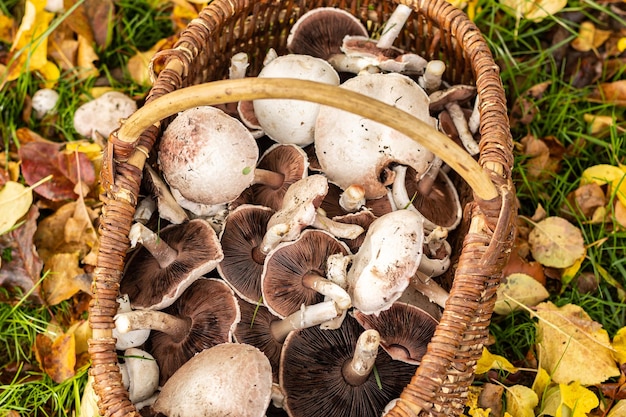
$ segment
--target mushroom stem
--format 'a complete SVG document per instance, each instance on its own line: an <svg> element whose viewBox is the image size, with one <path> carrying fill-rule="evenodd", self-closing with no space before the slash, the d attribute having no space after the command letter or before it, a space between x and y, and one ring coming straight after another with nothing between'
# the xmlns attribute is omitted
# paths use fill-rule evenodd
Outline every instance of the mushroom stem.
<svg viewBox="0 0 626 417"><path fill-rule="evenodd" d="M326 301L316 304L307 306L303 305L300 310L280 320L273 321L270 325L270 331L273 338L278 342L282 343L290 332L294 330L298 330L318 325L334 318L341 313L334 301Z"/></svg>
<svg viewBox="0 0 626 417"><path fill-rule="evenodd" d="M403 165L399 165L393 168L395 175L394 181L392 187L392 194L393 200L398 210L409 210L417 212L419 211L413 206L412 202L412 198L409 198L406 188L405 182L406 176L407 167Z"/></svg>
<svg viewBox="0 0 626 417"><path fill-rule="evenodd" d="M229 68L229 79L238 79L245 78L246 74L246 70L249 65L248 55L244 52L240 52L232 56L231 60L231 64Z"/></svg>
<svg viewBox="0 0 626 417"><path fill-rule="evenodd" d="M360 235L365 231L364 228L358 225L338 222L333 220L318 212L317 212L314 220L311 226L318 229L326 231L336 237L346 239L354 239Z"/></svg>
<svg viewBox="0 0 626 417"><path fill-rule="evenodd" d="M260 245L260 252L265 255L266 255L275 247L280 243L283 238L289 231L289 225L282 223L278 223L267 230Z"/></svg>
<svg viewBox="0 0 626 417"><path fill-rule="evenodd" d="M425 195L429 194L443 164L443 160L439 157L435 157L431 163L429 168L419 180L418 185L418 190L421 194Z"/></svg>
<svg viewBox="0 0 626 417"><path fill-rule="evenodd" d="M436 277L441 275L446 272L449 268L450 264L450 260L449 255L441 259L434 258L430 258L426 256L422 256L418 269L423 274L428 277Z"/></svg>
<svg viewBox="0 0 626 417"><path fill-rule="evenodd" d="M346 188L340 196L339 201L340 206L347 212L354 212L359 210L365 203L365 190L362 185L354 184Z"/></svg>
<svg viewBox="0 0 626 417"><path fill-rule="evenodd" d="M380 335L377 330L370 329L363 332L359 337L356 344L354 356L351 360L346 362L342 370L343 377L351 386L358 386L363 384L368 378L373 369L377 355L380 342Z"/></svg>
<svg viewBox="0 0 626 417"><path fill-rule="evenodd" d="M385 24L383 33L381 35L378 41L377 46L382 49L390 48L404 26L410 15L413 10L411 7L401 4L399 4L394 11Z"/></svg>
<svg viewBox="0 0 626 417"><path fill-rule="evenodd" d="M436 90L441 86L442 78L443 73L445 72L446 66L444 62L440 60L433 60L429 61L424 72L423 76L419 78L419 84L428 94Z"/></svg>
<svg viewBox="0 0 626 417"><path fill-rule="evenodd" d="M316 291L329 298L335 302L340 310L347 310L351 305L351 301L350 297L346 291L338 285L326 278L319 275L314 272L308 272L302 279L302 283L305 287Z"/></svg>
<svg viewBox="0 0 626 417"><path fill-rule="evenodd" d="M462 110L458 103L452 102L445 105L445 107L449 114L457 130L460 139L465 148L471 155L475 155L479 153L479 147L474 138L469 128L468 123Z"/></svg>
<svg viewBox="0 0 626 417"><path fill-rule="evenodd" d="M447 300L449 297L449 293L442 288L439 284L429 277L425 276L421 273L417 272L411 280L411 286L416 289L429 298L430 301L435 303L444 308Z"/></svg>
<svg viewBox="0 0 626 417"><path fill-rule="evenodd" d="M472 112L469 118L468 122L468 126L471 132L474 134L478 132L480 125L480 107L479 109L480 102L479 97L476 97Z"/></svg>
<svg viewBox="0 0 626 417"><path fill-rule="evenodd" d="M268 170L262 169L255 169L254 176L253 184L263 184L268 186L274 189L278 189L283 185L284 181L284 175L280 173Z"/></svg>
<svg viewBox="0 0 626 417"><path fill-rule="evenodd" d="M178 256L178 252L161 239L158 235L141 223L136 223L130 228L129 236L133 248L137 243L141 243L151 254L162 268L168 267Z"/></svg>
<svg viewBox="0 0 626 417"><path fill-rule="evenodd" d="M115 320L116 329L123 334L134 330L147 329L159 331L167 334L172 337L175 341L181 341L189 331L189 323L186 319L179 318L161 311L145 310L135 310L135 311L117 314Z"/></svg>

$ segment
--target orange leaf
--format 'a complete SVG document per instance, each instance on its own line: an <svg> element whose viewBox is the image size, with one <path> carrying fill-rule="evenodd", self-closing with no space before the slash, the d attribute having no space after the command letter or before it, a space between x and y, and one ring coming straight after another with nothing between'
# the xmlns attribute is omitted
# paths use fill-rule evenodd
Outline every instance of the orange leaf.
<svg viewBox="0 0 626 417"><path fill-rule="evenodd" d="M75 375L76 354L75 353L75 339L73 334L62 333L54 340L42 334L37 334L34 348L37 360L43 370L51 379L57 383L61 383Z"/></svg>
<svg viewBox="0 0 626 417"><path fill-rule="evenodd" d="M608 83L601 83L595 91L590 94L589 101L607 103L622 106L626 106L626 79Z"/></svg>
<svg viewBox="0 0 626 417"><path fill-rule="evenodd" d="M610 36L612 32L603 30L597 29L593 23L589 21L586 21L581 23L578 36L571 44L572 47L577 50L582 52L586 52L591 50L595 50L603 44Z"/></svg>

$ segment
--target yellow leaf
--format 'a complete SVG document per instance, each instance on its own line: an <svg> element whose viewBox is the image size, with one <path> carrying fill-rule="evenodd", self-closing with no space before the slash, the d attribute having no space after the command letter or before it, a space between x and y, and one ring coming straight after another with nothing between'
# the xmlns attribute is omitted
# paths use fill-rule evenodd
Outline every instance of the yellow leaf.
<svg viewBox="0 0 626 417"><path fill-rule="evenodd" d="M606 417L621 417L626 415L626 399L622 399L615 403L609 412Z"/></svg>
<svg viewBox="0 0 626 417"><path fill-rule="evenodd" d="M129 59L127 66L130 75L135 82L141 85L150 85L151 83L149 65L151 58L169 41L167 38L159 40L150 50L143 52L137 52L134 56Z"/></svg>
<svg viewBox="0 0 626 417"><path fill-rule="evenodd" d="M60 71L58 67L53 63L49 61L45 61L47 62L40 68L38 70L42 75L46 81L45 80L44 86L47 88L53 88L57 84L60 77Z"/></svg>
<svg viewBox="0 0 626 417"><path fill-rule="evenodd" d="M585 385L591 385L600 383L613 376L618 376L620 372L613 358L613 352L607 333L600 324L591 320L581 307L571 304L560 307L555 306L550 301L537 305L535 314L539 319L537 326L537 343L539 363L551 374L553 382L566 384L576 380Z"/></svg>
<svg viewBox="0 0 626 417"><path fill-rule="evenodd" d="M578 36L571 44L572 47L578 51L585 52L596 49L604 43L610 36L612 32L603 30L597 29L593 23L589 21L586 21L581 23Z"/></svg>
<svg viewBox="0 0 626 417"><path fill-rule="evenodd" d="M613 339L612 346L614 350L614 356L616 361L620 364L626 363L626 327L622 327L622 328L618 330Z"/></svg>
<svg viewBox="0 0 626 417"><path fill-rule="evenodd" d="M88 351L88 340L92 337L92 333L91 329L87 320L79 320L72 325L67 331L66 333L74 335L75 339L75 351L76 355L83 353Z"/></svg>
<svg viewBox="0 0 626 417"><path fill-rule="evenodd" d="M500 2L504 7L507 12L517 17L522 17L530 21L539 22L545 18L558 12L566 6L568 0L500 0Z"/></svg>
<svg viewBox="0 0 626 417"><path fill-rule="evenodd" d="M83 36L79 35L78 38L77 65L80 69L79 78L84 79L91 77L97 77L99 73L94 63L99 58L94 49L92 44Z"/></svg>
<svg viewBox="0 0 626 417"><path fill-rule="evenodd" d="M0 41L4 42L8 44L13 42L14 36L13 31L14 23L14 19L5 15L0 11Z"/></svg>
<svg viewBox="0 0 626 417"><path fill-rule="evenodd" d="M43 288L46 300L49 305L55 305L70 298L80 290L81 286L77 279L78 275L84 274L84 270L79 267L79 255L77 251L73 253L58 253L53 255L47 259L44 265L44 270L49 271L43 282Z"/></svg>
<svg viewBox="0 0 626 417"><path fill-rule="evenodd" d="M525 386L519 385L514 385L506 389L505 399L506 397L507 411L514 417L535 417L534 409L538 404L539 400L537 394L531 389Z"/></svg>
<svg viewBox="0 0 626 417"><path fill-rule="evenodd" d="M25 4L25 10L21 23L10 50L16 58L10 67L7 79L9 81L17 79L21 73L41 69L47 64L47 38L44 34L48 28L54 14L43 10L46 4L46 0L27 0Z"/></svg>
<svg viewBox="0 0 626 417"><path fill-rule="evenodd" d="M75 340L73 334L62 333L53 340L47 336L39 333L36 337L34 349L36 357L42 368L51 378L54 382L61 383L75 375L74 367L76 363L75 346Z"/></svg>
<svg viewBox="0 0 626 417"><path fill-rule="evenodd" d="M518 369L511 364L507 359L499 355L491 354L487 349L483 347L482 357L478 360L475 373L478 374L482 374L492 369L505 370L512 373L517 372Z"/></svg>
<svg viewBox="0 0 626 417"><path fill-rule="evenodd" d="M33 201L32 190L17 182L8 181L0 192L0 236L12 228L20 218L24 216L28 212Z"/></svg>
<svg viewBox="0 0 626 417"><path fill-rule="evenodd" d="M505 281L501 284L497 291L497 300L494 309L494 313L505 315L517 310L521 308L519 304L531 307L548 298L549 294L545 287L531 276L523 273L514 273L507 276Z"/></svg>
<svg viewBox="0 0 626 417"><path fill-rule="evenodd" d="M68 142L65 147L65 151L71 153L76 152L74 151L85 153L90 160L94 160L100 158L102 155L102 149L99 144L94 143L84 140L80 140L72 142Z"/></svg>
<svg viewBox="0 0 626 417"><path fill-rule="evenodd" d="M555 417L586 417L590 411L599 405L599 400L593 392L581 385L578 381L575 381L570 384L559 384L559 388L561 396L561 403L557 409Z"/></svg>
<svg viewBox="0 0 626 417"><path fill-rule="evenodd" d="M623 37L618 40L617 47L619 52L624 52L622 51L626 50L626 37Z"/></svg>
<svg viewBox="0 0 626 417"><path fill-rule="evenodd" d="M547 390L548 387L552 381L547 371L543 367L539 367L538 371L532 386L533 391L537 394L538 399L541 399Z"/></svg>
<svg viewBox="0 0 626 417"><path fill-rule="evenodd" d="M615 118L611 116L606 116L589 114L585 114L583 117L585 122L589 124L589 130L591 134L597 134L608 130L610 127L615 125Z"/></svg>
<svg viewBox="0 0 626 417"><path fill-rule="evenodd" d="M533 258L543 265L548 267L565 268L572 266L575 262L585 254L585 249L583 237L580 229L561 217L551 216L537 223L529 235L528 240Z"/></svg>
<svg viewBox="0 0 626 417"><path fill-rule="evenodd" d="M575 278L581 268L582 264L586 257L586 249L585 254L574 262L570 267L564 269L561 275L561 281L563 285L561 290L564 291L566 286Z"/></svg>

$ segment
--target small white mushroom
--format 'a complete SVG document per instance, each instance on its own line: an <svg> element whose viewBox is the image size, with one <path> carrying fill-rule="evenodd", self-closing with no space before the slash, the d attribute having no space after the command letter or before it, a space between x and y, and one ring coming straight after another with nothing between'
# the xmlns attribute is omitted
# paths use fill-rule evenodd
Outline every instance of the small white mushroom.
<svg viewBox="0 0 626 417"><path fill-rule="evenodd" d="M54 110L59 98L59 93L51 89L45 88L39 90L33 95L32 100L32 107L34 114L35 119L39 120L48 114L51 114Z"/></svg>
<svg viewBox="0 0 626 417"><path fill-rule="evenodd" d="M121 120L127 118L137 110L137 106L134 100L120 92L112 91L106 93L94 100L88 102L80 106L75 112L73 123L77 132L83 136L93 139L96 132L104 137L108 137L112 131L118 128Z"/></svg>
<svg viewBox="0 0 626 417"><path fill-rule="evenodd" d="M429 93L439 89L441 85L442 81L442 76L445 71L446 67L445 63L440 60L430 60L427 65L423 75L418 80L421 87Z"/></svg>
<svg viewBox="0 0 626 417"><path fill-rule="evenodd" d="M305 146L313 143L315 122L319 111L320 105L316 103L293 100L273 100L254 100L253 104L256 117L261 127L270 138L279 143ZM281 77L312 80L332 85L339 85L339 75L327 61L307 55L290 54L276 58L263 67L258 76L260 78L268 78Z"/></svg>
<svg viewBox="0 0 626 417"><path fill-rule="evenodd" d="M378 41L378 47L382 49L391 47L391 46L398 36L413 10L411 7L403 4L398 4L396 8L385 24L381 35Z"/></svg>
<svg viewBox="0 0 626 417"><path fill-rule="evenodd" d="M116 350L123 350L138 347L144 344L149 337L150 333L150 329L142 329L125 332L120 332L116 326L112 330L114 339L116 337ZM124 294L116 299L119 304L117 315L127 313L132 311L128 295Z"/></svg>
<svg viewBox="0 0 626 417"><path fill-rule="evenodd" d="M364 206L366 201L365 196L365 191L363 187L359 185L351 185L345 189L343 193L341 193L339 200L339 204L342 208L348 212L354 212L358 210L363 206Z"/></svg>
<svg viewBox="0 0 626 417"><path fill-rule="evenodd" d="M459 104L455 102L452 102L445 105L445 107L449 114L457 130L460 140L467 151L472 155L477 155L480 150L478 143L474 139L466 118Z"/></svg>
<svg viewBox="0 0 626 417"><path fill-rule="evenodd" d="M159 381L159 368L154 358L148 353L140 349L134 348L129 348L124 351L124 363L120 363L119 366L124 387L128 389L129 395L129 400L133 403L141 402L149 398L154 394L158 387Z"/></svg>

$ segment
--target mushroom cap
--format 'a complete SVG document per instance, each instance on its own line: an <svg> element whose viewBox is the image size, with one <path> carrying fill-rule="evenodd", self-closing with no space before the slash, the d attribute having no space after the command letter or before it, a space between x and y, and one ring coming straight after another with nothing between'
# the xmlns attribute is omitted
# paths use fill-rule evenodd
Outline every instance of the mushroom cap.
<svg viewBox="0 0 626 417"><path fill-rule="evenodd" d="M332 55L341 53L341 47L343 39L346 35L368 36L367 29L358 19L351 14L341 9L330 7L320 7L311 10L301 16L291 28L287 41L287 48L292 53L309 55L326 60Z"/></svg>
<svg viewBox="0 0 626 417"><path fill-rule="evenodd" d="M314 129L320 105L316 103L295 100L273 99L253 100L254 111L260 125L269 137L279 143L291 143L301 146L305 146L314 142ZM263 67L258 76L260 78L269 78L282 77L316 81L332 85L339 85L339 76L332 66L325 60L308 55L288 54L276 58Z"/></svg>
<svg viewBox="0 0 626 417"><path fill-rule="evenodd" d="M99 97L80 106L76 111L74 115L73 124L76 131L80 134L86 137L92 137L95 131L106 138L112 132L120 126L120 121L128 117L137 110L137 106L134 100L120 92L114 91L106 93Z"/></svg>
<svg viewBox="0 0 626 417"><path fill-rule="evenodd" d="M35 92L32 97L31 103L35 118L39 120L43 118L47 114L51 114L53 111L58 101L59 97L59 93L55 90L47 88L43 88Z"/></svg>
<svg viewBox="0 0 626 417"><path fill-rule="evenodd" d="M272 378L270 362L261 351L250 345L234 343L224 343L200 352L177 370L163 387L153 409L170 417L222 417L227 416L250 417L263 417L271 398Z"/></svg>
<svg viewBox="0 0 626 417"><path fill-rule="evenodd" d="M380 416L386 404L398 396L413 377L416 366L394 360L379 347L375 363L382 389L378 385L373 372L363 384L355 386L346 383L342 375L342 369L345 363L352 358L358 338L363 330L356 320L348 315L338 330L322 330L316 327L291 332L285 341L281 355L280 384L285 393L285 408L291 417L350 417L358 415L360 417Z"/></svg>
<svg viewBox="0 0 626 417"><path fill-rule="evenodd" d="M333 220L343 223L352 224L357 224L367 231L367 230L376 217L370 210L362 210L357 212L334 217ZM363 233L354 239L343 239L352 253L357 253L365 239L366 234Z"/></svg>
<svg viewBox="0 0 626 417"><path fill-rule="evenodd" d="M420 308L405 302L397 301L387 310L383 311L378 315L373 314L369 315L354 309L354 317L364 328L377 330L381 336L381 345L393 359L416 365L420 364L421 359L426 352L427 346L433 335L438 322L429 314Z"/></svg>
<svg viewBox="0 0 626 417"><path fill-rule="evenodd" d="M434 156L431 152L408 137L386 126L347 112L322 105L315 126L315 146L319 162L328 179L344 189L353 184L363 185L366 199L375 199L385 196L387 192L389 166L396 163L412 166L421 175L426 171ZM437 121L429 115L428 95L410 77L390 72L389 74L362 74L343 83L341 87L373 97L407 112L435 127Z"/></svg>
<svg viewBox="0 0 626 417"><path fill-rule="evenodd" d="M261 278L263 270L265 257L260 250L260 246L266 231L266 225L274 211L267 207L244 204L231 211L226 219L220 237L221 245L224 253L224 257L217 267L218 273L233 289L237 295L250 303L257 303L261 298Z"/></svg>
<svg viewBox="0 0 626 417"><path fill-rule="evenodd" d="M180 225L171 225L164 228L159 232L159 237L172 248L178 251L178 258L167 267L161 268L158 262L147 249L140 247L131 256L127 262L120 286L120 293L129 295L132 308L161 309L170 305L179 297L182 292L198 278L214 269L223 258L223 253L215 231L205 220L195 219Z"/></svg>
<svg viewBox="0 0 626 417"><path fill-rule="evenodd" d="M462 218L462 209L457 190L447 174L443 170L439 170L438 174L428 194L421 193L418 188L419 182L416 171L409 166L406 173L405 184L408 196L412 199L413 206L425 217L424 226L426 229L431 230L438 226L440 226L448 230L452 230L458 226Z"/></svg>
<svg viewBox="0 0 626 417"><path fill-rule="evenodd" d="M213 205L227 203L233 200L252 183L259 152L255 139L242 123L217 108L209 106L202 106L183 111L172 121L163 134L160 142L158 158L164 178L171 188L176 190L187 200L205 205Z"/></svg>
<svg viewBox="0 0 626 417"><path fill-rule="evenodd" d="M209 278L201 278L193 283L171 306L163 310L165 313L188 320L190 324L190 330L186 337L179 341L175 341L172 337L165 333L153 330L150 337L146 343L146 350L153 355L160 367L160 385L164 384L181 366L199 352L219 344L232 341L232 334L241 317L238 303L232 289L221 280Z"/></svg>
<svg viewBox="0 0 626 417"><path fill-rule="evenodd" d="M391 307L392 303L399 298L408 286L420 263L423 251L424 232L423 227L423 218L417 213L407 210L399 210L383 215L370 224L364 240L358 252L354 256L352 265L347 275L348 287L348 292L351 296L354 307L368 314L376 314Z"/></svg>
<svg viewBox="0 0 626 417"><path fill-rule="evenodd" d="M298 310L302 304L308 305L315 304L323 301L323 295L314 290L304 286L302 280L307 273L315 273L323 277L326 273L326 260L330 255L340 253L346 256L350 253L346 245L327 232L321 230L307 229L301 233L300 237L295 241L282 243L269 253L265 261L262 279L263 302L273 314L283 318Z"/></svg>
<svg viewBox="0 0 626 417"><path fill-rule="evenodd" d="M288 189L292 184L308 175L308 159L306 153L298 146L291 144L275 144L266 150L258 161L257 168L279 173L285 176L281 187L275 189L268 185L262 184L254 184L251 186L253 197L253 203L272 208L275 210L280 210L283 204L283 198Z"/></svg>

